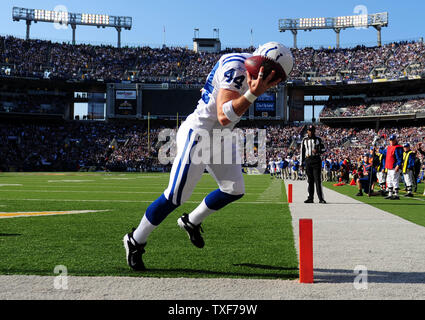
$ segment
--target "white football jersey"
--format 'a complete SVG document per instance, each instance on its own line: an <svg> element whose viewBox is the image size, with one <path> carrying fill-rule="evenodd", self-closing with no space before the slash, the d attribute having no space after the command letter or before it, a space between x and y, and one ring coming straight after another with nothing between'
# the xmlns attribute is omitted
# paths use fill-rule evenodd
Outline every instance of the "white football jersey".
<svg viewBox="0 0 425 320"><path fill-rule="evenodd" d="M208 76L205 84L201 91L201 98L198 102L197 108L186 119L192 128L201 128L207 130L226 128L232 129L237 123L231 123L224 127L219 122L217 116L217 108L216 101L219 89L227 89L239 92L242 96L249 88L246 76L246 69L244 63L247 58L252 57L252 54L248 53L232 53L223 55L216 64Z"/></svg>

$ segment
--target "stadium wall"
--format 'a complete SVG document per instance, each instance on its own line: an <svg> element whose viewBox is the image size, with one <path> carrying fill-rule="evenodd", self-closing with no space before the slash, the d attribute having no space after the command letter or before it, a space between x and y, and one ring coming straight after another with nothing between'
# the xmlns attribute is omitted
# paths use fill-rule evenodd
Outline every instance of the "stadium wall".
<svg viewBox="0 0 425 320"><path fill-rule="evenodd" d="M28 117L37 118L62 118L67 121L73 119L73 103L78 102L89 102L82 99L74 98L74 92L108 93L107 100L114 104L112 92L107 91L109 87L114 89L133 87L137 92L138 101L136 107L136 113L123 118L145 119L149 111L151 116L161 118L175 118L177 113L183 118L193 111L200 97L201 85L149 84L131 83L107 84L96 81L84 81L80 82L68 81L59 81L9 77L0 79L0 94L14 93L18 100L20 94L27 97L30 92L37 91L37 95L46 99L59 98L63 100L63 108L60 114L25 112L8 112L0 109L0 118L8 119L12 117L23 118ZM296 121L301 121L305 101L301 97L327 95L335 99L343 99L350 96L361 95L370 100L379 99L398 99L402 97L415 97L425 95L425 79L417 79L415 80L393 81L374 83L346 84L346 83L322 85L303 85L292 83L273 91L275 95L275 111L266 114L256 109L256 105L252 105L249 111L244 118L248 120L271 120L289 123ZM373 117L365 118L352 117L348 119L339 118L335 119L321 119L331 126L340 122L344 124L359 123L375 127L377 120L381 123L386 121L395 122L415 121L422 122L424 117L417 113L414 117L398 116ZM300 97L295 113L293 102L296 95ZM107 106L109 118L113 118L112 105Z"/></svg>

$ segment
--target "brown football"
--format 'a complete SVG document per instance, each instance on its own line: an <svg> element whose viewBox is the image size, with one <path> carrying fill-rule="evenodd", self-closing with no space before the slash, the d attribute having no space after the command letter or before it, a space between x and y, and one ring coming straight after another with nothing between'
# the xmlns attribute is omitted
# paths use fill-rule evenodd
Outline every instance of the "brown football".
<svg viewBox="0 0 425 320"><path fill-rule="evenodd" d="M266 57L257 55L259 56L253 56L245 60L245 65L246 69L254 79L257 79L260 68L262 65L264 68L264 72L263 79L266 79L269 74L270 74L273 69L276 73L272 80L274 81L280 78L284 81L286 80L286 75L281 65L270 59Z"/></svg>

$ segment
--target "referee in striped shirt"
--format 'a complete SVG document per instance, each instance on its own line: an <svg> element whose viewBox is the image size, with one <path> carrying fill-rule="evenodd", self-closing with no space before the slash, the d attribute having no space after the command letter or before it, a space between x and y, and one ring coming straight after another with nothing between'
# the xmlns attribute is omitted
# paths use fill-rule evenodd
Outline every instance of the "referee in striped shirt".
<svg viewBox="0 0 425 320"><path fill-rule="evenodd" d="M315 135L315 128L313 125L309 125L307 129L307 136L302 140L301 151L301 162L302 166L305 166L305 170L308 180L308 198L303 202L308 203L313 203L314 195L314 187L316 187L317 195L319 199L319 203L325 204L326 202L323 197L323 194L321 180L321 158L320 156L325 150L324 146L321 139Z"/></svg>

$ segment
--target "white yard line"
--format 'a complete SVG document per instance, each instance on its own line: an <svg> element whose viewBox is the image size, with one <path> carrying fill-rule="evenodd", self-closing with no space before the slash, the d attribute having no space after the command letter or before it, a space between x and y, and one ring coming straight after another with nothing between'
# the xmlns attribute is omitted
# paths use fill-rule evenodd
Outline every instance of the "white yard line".
<svg viewBox="0 0 425 320"><path fill-rule="evenodd" d="M157 191L96 191L90 190L92 191L84 190L48 190L28 189L10 190L0 189L0 195L2 191L7 192L16 192L14 193L21 192L42 193L96 193L94 194L99 193L105 194L103 193L120 194L158 194L161 192ZM204 192L194 192L191 194L206 195L206 193ZM245 195L254 195L251 193L245 193Z"/></svg>
<svg viewBox="0 0 425 320"><path fill-rule="evenodd" d="M107 203L111 202L124 203L151 203L156 199L150 200L120 200L88 199L83 199L85 200L77 199L8 199L2 201L41 201L64 202L103 202ZM231 204L234 205L257 204L274 204L279 205L286 204L286 202L277 202L255 201L237 201ZM201 200L197 201L186 201L185 203L199 204Z"/></svg>

